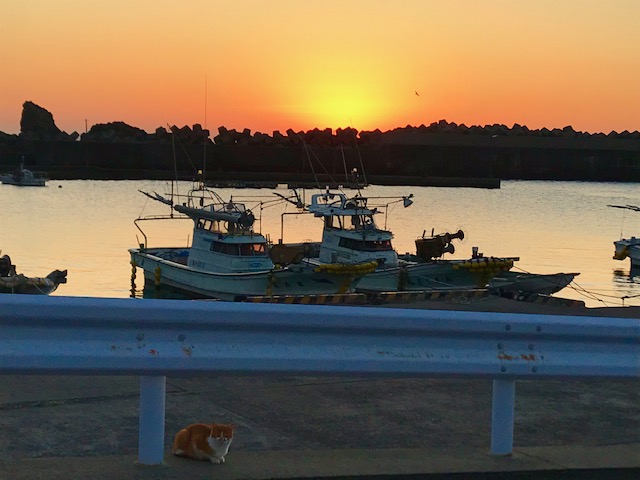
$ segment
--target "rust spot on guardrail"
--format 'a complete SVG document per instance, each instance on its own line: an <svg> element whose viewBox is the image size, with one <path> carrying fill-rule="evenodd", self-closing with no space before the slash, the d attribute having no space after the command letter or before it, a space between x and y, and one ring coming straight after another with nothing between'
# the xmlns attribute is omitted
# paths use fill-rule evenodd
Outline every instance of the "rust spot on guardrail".
<svg viewBox="0 0 640 480"><path fill-rule="evenodd" d="M504 353L501 353L497 355L497 359L508 361L517 361L521 360L528 361L536 361L537 359L535 354L520 354L519 356L515 356Z"/></svg>

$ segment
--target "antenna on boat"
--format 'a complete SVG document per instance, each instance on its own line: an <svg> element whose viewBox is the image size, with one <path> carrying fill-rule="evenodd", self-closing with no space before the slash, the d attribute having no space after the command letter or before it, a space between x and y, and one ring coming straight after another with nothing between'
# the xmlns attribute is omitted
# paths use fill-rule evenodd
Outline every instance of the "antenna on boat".
<svg viewBox="0 0 640 480"><path fill-rule="evenodd" d="M349 175L347 171L346 159L345 158L344 149L342 143L340 143L341 154L343 162L343 165L345 177L345 182L349 182Z"/></svg>
<svg viewBox="0 0 640 480"><path fill-rule="evenodd" d="M368 186L368 184L364 167L361 155L358 144L357 136L358 135L354 136L354 140L359 159L360 167L363 177L364 186Z"/></svg>
<svg viewBox="0 0 640 480"><path fill-rule="evenodd" d="M205 75L204 98L204 131L207 132L207 75ZM208 137L205 133L204 139L203 156L202 180L204 185L205 178L206 172L206 148Z"/></svg>

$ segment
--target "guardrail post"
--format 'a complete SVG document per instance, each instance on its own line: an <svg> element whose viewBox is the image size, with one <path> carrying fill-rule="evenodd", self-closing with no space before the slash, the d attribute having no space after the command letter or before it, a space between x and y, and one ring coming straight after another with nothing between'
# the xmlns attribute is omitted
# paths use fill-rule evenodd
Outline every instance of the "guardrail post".
<svg viewBox="0 0 640 480"><path fill-rule="evenodd" d="M495 455L511 455L513 447L514 414L515 406L515 380L493 380L492 408L491 441L491 453Z"/></svg>
<svg viewBox="0 0 640 480"><path fill-rule="evenodd" d="M140 383L139 428L139 447L138 462L143 465L158 465L162 464L164 457L165 402L166 384L166 376L140 376Z"/></svg>

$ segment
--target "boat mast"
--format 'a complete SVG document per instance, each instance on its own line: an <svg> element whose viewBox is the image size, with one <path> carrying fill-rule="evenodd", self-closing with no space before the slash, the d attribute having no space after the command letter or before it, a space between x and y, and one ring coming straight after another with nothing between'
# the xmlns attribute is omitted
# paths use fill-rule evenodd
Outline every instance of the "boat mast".
<svg viewBox="0 0 640 480"><path fill-rule="evenodd" d="M207 77L205 74L204 102L204 131L207 132ZM206 175L206 148L208 136L205 133L204 139L203 156L204 154L203 163L202 174L202 178L203 186L205 181Z"/></svg>

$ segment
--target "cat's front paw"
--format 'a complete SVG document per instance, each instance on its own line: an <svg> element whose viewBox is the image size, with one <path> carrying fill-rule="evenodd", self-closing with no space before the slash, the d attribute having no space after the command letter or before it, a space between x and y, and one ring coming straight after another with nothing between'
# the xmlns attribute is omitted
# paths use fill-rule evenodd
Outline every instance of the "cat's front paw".
<svg viewBox="0 0 640 480"><path fill-rule="evenodd" d="M220 459L215 457L211 457L210 460L213 464L219 464L225 461L223 460L225 459Z"/></svg>

